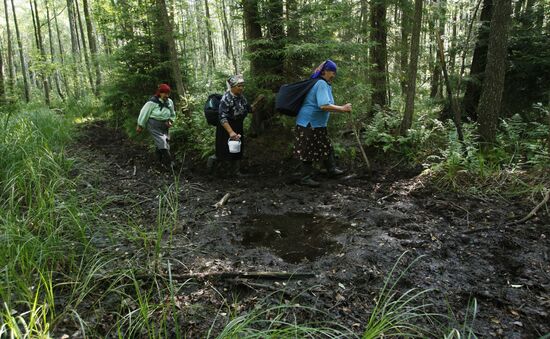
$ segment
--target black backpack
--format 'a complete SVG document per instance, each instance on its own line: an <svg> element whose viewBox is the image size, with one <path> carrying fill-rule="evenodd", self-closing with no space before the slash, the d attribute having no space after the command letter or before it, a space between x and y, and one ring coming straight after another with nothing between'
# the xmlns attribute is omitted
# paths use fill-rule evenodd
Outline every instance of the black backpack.
<svg viewBox="0 0 550 339"><path fill-rule="evenodd" d="M215 93L209 95L204 107L204 114L208 124L216 127L219 123L219 107L222 96L223 95Z"/></svg>
<svg viewBox="0 0 550 339"><path fill-rule="evenodd" d="M309 79L289 84L282 85L277 93L275 105L276 110L285 115L296 117L300 109L306 96L319 79L321 81L321 77L316 79Z"/></svg>

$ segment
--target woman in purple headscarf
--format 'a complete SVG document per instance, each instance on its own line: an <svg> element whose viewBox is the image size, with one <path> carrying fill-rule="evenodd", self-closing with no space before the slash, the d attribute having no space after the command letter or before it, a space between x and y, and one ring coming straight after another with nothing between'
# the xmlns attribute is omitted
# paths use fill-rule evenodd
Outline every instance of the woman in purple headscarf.
<svg viewBox="0 0 550 339"><path fill-rule="evenodd" d="M306 96L296 119L294 154L302 163L303 172L301 180L301 184L313 187L319 186L319 182L313 179L314 171L312 162L322 162L326 168L330 176L338 176L345 172L336 166L333 148L327 132L327 125L329 118L331 112L337 112L348 113L352 111L351 102L341 106L334 104L331 84L336 75L337 65L332 60L328 59L316 68L311 77L313 79L319 79Z"/></svg>

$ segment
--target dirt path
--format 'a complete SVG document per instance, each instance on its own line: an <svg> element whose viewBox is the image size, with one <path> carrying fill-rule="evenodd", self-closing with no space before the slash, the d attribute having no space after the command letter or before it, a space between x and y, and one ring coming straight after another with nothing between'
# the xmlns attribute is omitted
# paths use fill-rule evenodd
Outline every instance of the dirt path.
<svg viewBox="0 0 550 339"><path fill-rule="evenodd" d="M182 297L185 303L202 305L186 311L188 337L195 337L209 327L222 302L218 292L236 305L238 312L249 308L273 291L284 289L283 297L329 312L343 325L360 331L366 323L384 279L401 254L409 250L401 269L418 256L424 255L398 285L401 291L414 287L432 290L426 298L436 312L445 313L451 307L460 327L469 298L476 297L480 309L474 327L479 337L533 338L550 332L550 265L549 254L550 218L543 212L524 224L511 227L504 226L512 219L519 219L527 214L533 206L440 193L424 185L419 172L379 169L371 176L357 176L342 180L326 180L318 190L294 185L285 173L291 172L285 161L266 149L260 140L250 140L250 153L257 155L247 164L252 176L236 181L209 177L201 171L200 165L182 172L177 191L180 217L173 230L171 245L163 257L174 258L173 274L195 272L264 271L313 272L315 277L282 281L250 279L199 280L193 283ZM71 152L86 160L80 174L88 181L83 189L95 189L97 199L105 199L105 214L123 222L126 217L138 221L143 229L151 229L156 222L159 193L174 182L174 176L157 172L149 166L152 155L141 145L134 143L101 122L85 126L79 141ZM137 253L143 245L126 234L120 238L121 252ZM231 194L228 202L221 210L212 207L226 192Z"/></svg>

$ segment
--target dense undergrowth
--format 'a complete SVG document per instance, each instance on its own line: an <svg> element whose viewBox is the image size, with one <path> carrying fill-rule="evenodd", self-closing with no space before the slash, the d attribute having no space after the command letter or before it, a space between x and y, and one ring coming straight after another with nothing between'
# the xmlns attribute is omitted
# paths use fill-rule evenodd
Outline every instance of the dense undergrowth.
<svg viewBox="0 0 550 339"><path fill-rule="evenodd" d="M142 271L155 272L163 265L162 246L171 246L170 236L165 238L180 213L177 193L179 184L177 180L159 195L156 226L150 231L140 230L138 224L130 215L122 223L104 220L101 202L94 200L94 195L84 196L78 189L81 178L72 174L79 159L67 157L65 149L75 137L76 125L91 109L99 111L99 107L90 101L90 107L74 105L55 110L32 106L10 108L0 116L0 148L0 280L0 336L29 337L48 337L65 329L78 330L83 337L108 334L120 337L147 337L152 338L183 337L178 324L176 294L186 285L172 280L169 275L153 275L154 283L142 285L136 272ZM502 123L499 144L490 153L481 153L476 145L475 124L464 124L465 140L460 144L451 124L422 115L407 137L399 137L392 133L398 118L386 112L379 112L370 123L361 125L364 144L381 152L398 155L410 163L421 162L433 175L433 180L443 189L463 189L467 185L472 193L537 196L544 191L549 180L547 171L550 161L548 150L548 126L540 122L526 122L518 115ZM403 336L437 332L450 338L471 333L470 324L454 325L446 317L430 314L421 299L427 291L410 290L403 294L397 293L394 288L402 275L392 271L378 298L368 324L360 324L365 333L358 334L331 321L299 323L293 315L296 311L316 314L320 311L291 303L276 305L261 303L254 312L245 314L235 312L218 337L340 337L361 336L365 338L377 337L382 333ZM116 234L121 231L126 232L125 237L144 244L149 267L133 259L120 263L114 250L97 248L93 241L95 233ZM188 139L193 140L197 151L207 153L212 143L200 111L200 97L196 102L192 121L178 123L175 132L192 129ZM112 320L108 328L100 328L86 319L107 317ZM106 310L107 298L112 303L113 298L119 301L115 310ZM351 161L359 161L356 154L340 152ZM437 328L424 326L432 323L435 318L439 319ZM549 112L539 107L539 113L543 116ZM325 313L321 319L331 319Z"/></svg>

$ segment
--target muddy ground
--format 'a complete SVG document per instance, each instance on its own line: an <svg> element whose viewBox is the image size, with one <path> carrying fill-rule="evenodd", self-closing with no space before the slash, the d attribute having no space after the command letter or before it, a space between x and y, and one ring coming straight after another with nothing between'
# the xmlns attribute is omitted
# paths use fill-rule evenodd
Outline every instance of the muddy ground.
<svg viewBox="0 0 550 339"><path fill-rule="evenodd" d="M294 164L288 158L288 151L273 151L273 147L288 150L286 144L273 145L272 140L281 140L280 131L267 136L248 140L248 155L243 167L251 176L236 180L218 178L204 173L205 161L186 154L187 161L179 175L178 193L179 217L173 226L170 247L168 234L164 236L163 258L171 258L173 275L221 272L280 272L313 273L312 277L296 277L280 280L243 277L215 277L191 279L178 297L182 304L183 329L188 337L204 337L217 315L213 333L228 321L230 312L238 314L254 308L254 304L289 300L327 312L333 320L359 333L363 330L385 278L402 253L407 252L398 267L401 271L416 258L422 256L399 282L398 289L403 292L411 288L432 289L421 301L432 304L428 310L446 314L451 310L456 320L455 327L462 328L468 301L475 297L479 308L473 327L479 337L534 338L550 332L550 218L542 208L537 216L520 225L510 226L509 222L524 217L535 206L526 202L474 197L437 191L419 169L404 169L394 163L375 161L373 172L369 174L358 168L338 180L325 178L320 174L322 186L316 189L295 185L293 176ZM174 176L151 165L153 154L145 144L135 142L100 121L82 126L81 137L68 153L82 159L75 167L75 174L83 179L82 192L94 192L96 199L104 199L104 215L123 224L131 218L144 231L153 230L157 221L158 195L174 182ZM148 265L147 245L132 237L131 227L117 235L109 235L110 247L114 243L122 257L133 257L143 268ZM449 330L442 324L429 324L435 338ZM231 197L223 208L211 207L229 192ZM103 237L99 232L95 237L100 247Z"/></svg>

